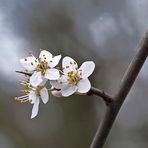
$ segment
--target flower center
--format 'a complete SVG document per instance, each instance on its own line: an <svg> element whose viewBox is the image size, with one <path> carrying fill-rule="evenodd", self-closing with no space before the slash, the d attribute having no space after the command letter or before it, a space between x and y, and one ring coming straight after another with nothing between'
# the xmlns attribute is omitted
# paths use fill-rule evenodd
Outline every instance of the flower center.
<svg viewBox="0 0 148 148"><path fill-rule="evenodd" d="M45 86L38 86L35 90L35 94L38 96L40 96L40 93L41 89Z"/></svg>
<svg viewBox="0 0 148 148"><path fill-rule="evenodd" d="M68 79L67 79L69 82L69 84L77 85L78 83L81 79L78 75L73 72L75 71L70 71L72 72L68 72Z"/></svg>
<svg viewBox="0 0 148 148"><path fill-rule="evenodd" d="M35 70L40 71L41 71L42 75L45 75L45 73L48 68L48 63L45 61L39 61L41 62L37 65L37 69Z"/></svg>

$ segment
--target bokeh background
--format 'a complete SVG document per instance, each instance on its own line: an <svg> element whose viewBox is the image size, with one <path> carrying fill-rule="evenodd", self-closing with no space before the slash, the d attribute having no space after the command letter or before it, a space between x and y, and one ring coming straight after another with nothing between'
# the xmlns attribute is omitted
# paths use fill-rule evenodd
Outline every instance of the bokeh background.
<svg viewBox="0 0 148 148"><path fill-rule="evenodd" d="M50 100L47 105L40 104L40 108L38 116L31 120L30 117L32 105L28 103L20 104L14 101L14 97L20 95L19 91L21 88L18 83L20 79L23 79L22 75L15 73L15 70L23 70L18 60L27 55L28 51L32 50L34 55L38 56L40 48L47 49L55 55L59 54L71 56L80 64L84 61L89 60L93 60L96 64L96 68L94 73L90 78L92 85L113 94L117 91L122 77L131 59L136 51L136 47L139 41L148 27L148 0L55 0L0 0L0 148L81 148L89 148L91 142L99 123L104 114L105 106L101 98L93 96L87 97L75 96L67 98L56 98L50 95ZM148 148L148 62L146 62L120 112L109 137L104 148Z"/></svg>

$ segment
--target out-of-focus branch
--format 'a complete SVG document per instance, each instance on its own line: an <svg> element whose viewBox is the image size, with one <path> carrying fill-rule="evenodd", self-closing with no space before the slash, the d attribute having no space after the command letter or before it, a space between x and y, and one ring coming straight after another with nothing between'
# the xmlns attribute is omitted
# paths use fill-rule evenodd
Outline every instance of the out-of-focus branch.
<svg viewBox="0 0 148 148"><path fill-rule="evenodd" d="M137 76L141 69L148 55L148 30L145 34L144 38L141 41L139 45L137 54L135 55L128 68L122 80L118 91L114 98L115 98L115 100L107 106L107 109L103 119L98 129L90 147L91 148L102 148L104 145L111 129L114 122L121 107L132 86L135 81Z"/></svg>
<svg viewBox="0 0 148 148"><path fill-rule="evenodd" d="M88 95L96 95L102 97L105 102L106 102L107 106L106 112L102 121L98 129L90 147L91 148L101 148L103 147L111 129L113 124L122 105L132 86L135 81L137 76L141 69L148 55L148 30L140 43L137 54L135 56L131 62L121 82L121 84L118 91L117 90L117 94L113 97L103 91L93 87L91 89L87 94ZM31 74L26 72L16 71L16 72L27 75L27 76L31 76Z"/></svg>

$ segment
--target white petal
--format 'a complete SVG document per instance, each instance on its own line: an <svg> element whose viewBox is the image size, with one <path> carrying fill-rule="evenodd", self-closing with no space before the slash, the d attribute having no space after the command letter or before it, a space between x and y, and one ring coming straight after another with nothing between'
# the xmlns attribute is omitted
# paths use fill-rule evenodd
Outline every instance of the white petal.
<svg viewBox="0 0 148 148"><path fill-rule="evenodd" d="M39 56L40 60L43 61L49 62L52 58L52 54L48 51L44 50L42 50Z"/></svg>
<svg viewBox="0 0 148 148"><path fill-rule="evenodd" d="M81 73L81 77L84 78L84 79L89 77L93 72L95 68L95 63L92 61L86 61L88 62L84 62L81 66L78 71Z"/></svg>
<svg viewBox="0 0 148 148"><path fill-rule="evenodd" d="M62 75L59 79L55 80L51 80L50 82L51 86L52 86L57 89L61 89L63 87L68 84L67 77L64 75Z"/></svg>
<svg viewBox="0 0 148 148"><path fill-rule="evenodd" d="M44 104L46 104L48 102L49 98L48 91L46 87L45 87L41 89L40 92L41 98Z"/></svg>
<svg viewBox="0 0 148 148"><path fill-rule="evenodd" d="M51 91L52 95L56 97L62 97L62 95L61 91L53 90L55 91Z"/></svg>
<svg viewBox="0 0 148 148"><path fill-rule="evenodd" d="M28 71L32 71L35 70L38 64L38 60L33 56L31 56L20 60L20 62L24 68L28 70Z"/></svg>
<svg viewBox="0 0 148 148"><path fill-rule="evenodd" d="M51 69L47 69L45 74L45 78L46 78L50 80L57 80L60 76L60 74L58 70L53 68Z"/></svg>
<svg viewBox="0 0 148 148"><path fill-rule="evenodd" d="M61 89L62 96L67 97L73 94L77 91L77 86L73 85L68 85L64 87Z"/></svg>
<svg viewBox="0 0 148 148"><path fill-rule="evenodd" d="M31 117L31 119L35 117L38 113L39 107L39 98L38 96L34 104L33 105Z"/></svg>
<svg viewBox="0 0 148 148"><path fill-rule="evenodd" d="M40 84L42 83L40 82L43 82L42 76L41 72L34 72L32 76L30 78L30 84L35 87L39 85Z"/></svg>
<svg viewBox="0 0 148 148"><path fill-rule="evenodd" d="M42 86L46 86L45 85L48 80L42 76L43 81L38 85Z"/></svg>
<svg viewBox="0 0 148 148"><path fill-rule="evenodd" d="M57 55L59 56L55 56L48 62L48 66L52 68L58 65L59 62L61 58L61 55Z"/></svg>
<svg viewBox="0 0 148 148"><path fill-rule="evenodd" d="M29 96L29 100L31 100L31 102L29 103L34 104L36 101L37 97L34 91L30 91Z"/></svg>
<svg viewBox="0 0 148 148"><path fill-rule="evenodd" d="M68 72L75 71L77 70L78 66L76 62L76 61L69 57L64 57L63 62L62 60L62 65L63 71L66 75Z"/></svg>
<svg viewBox="0 0 148 148"><path fill-rule="evenodd" d="M89 91L91 87L90 81L87 79L83 79L79 81L78 86L78 90L76 90L80 93L85 93Z"/></svg>

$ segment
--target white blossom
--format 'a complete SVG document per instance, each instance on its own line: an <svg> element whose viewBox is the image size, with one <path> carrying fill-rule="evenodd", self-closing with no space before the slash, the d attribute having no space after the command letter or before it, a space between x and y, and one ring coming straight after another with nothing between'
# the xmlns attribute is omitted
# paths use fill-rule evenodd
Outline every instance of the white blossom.
<svg viewBox="0 0 148 148"><path fill-rule="evenodd" d="M55 90L57 89L53 90L52 89L51 93L53 96L58 97L63 97L61 91L62 90ZM53 88L53 87L52 86L52 88Z"/></svg>
<svg viewBox="0 0 148 148"><path fill-rule="evenodd" d="M42 101L45 105L48 102L49 98L48 92L47 88L43 85L40 85L36 87L32 87L29 82L23 81L21 81L20 84L26 86L26 90L21 90L21 94L22 93L26 94L20 97L15 97L15 100L22 103L25 102L31 102L29 103L33 104L32 112L31 114L31 118L35 118L33 117L37 116L39 108L40 99L40 97Z"/></svg>
<svg viewBox="0 0 148 148"><path fill-rule="evenodd" d="M62 73L63 73L59 79L55 81L50 81L51 84L54 88L59 89L62 95L62 96L67 97L77 92L80 93L85 93L89 91L91 87L90 80L89 82L88 78L93 72L95 68L95 63L92 61L87 61L83 63L80 67L81 68L78 68L78 64L73 59L69 57L65 57L62 62Z"/></svg>
<svg viewBox="0 0 148 148"><path fill-rule="evenodd" d="M54 68L59 62L61 58L61 55L55 56L54 56L49 52L45 50L42 50L39 56L39 59L36 58L32 55L30 55L30 56L20 60L21 63L26 70L30 72L33 72L32 76L30 78L30 84L35 87L36 87L44 81L44 79L55 80L57 80L60 76L59 71L55 68Z"/></svg>

